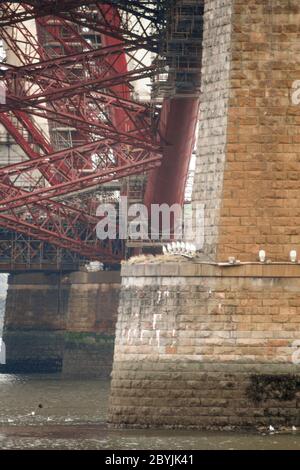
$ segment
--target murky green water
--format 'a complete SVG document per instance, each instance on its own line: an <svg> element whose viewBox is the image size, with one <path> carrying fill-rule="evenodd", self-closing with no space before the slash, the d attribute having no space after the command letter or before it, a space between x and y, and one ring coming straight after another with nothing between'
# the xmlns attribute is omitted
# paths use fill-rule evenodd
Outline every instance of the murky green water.
<svg viewBox="0 0 300 470"><path fill-rule="evenodd" d="M286 435L274 434L265 434L213 433L189 431L157 430L108 430L105 425L109 388L109 383L102 381L78 381L64 380L57 376L28 376L0 375L0 449L113 449L117 450L126 449L131 450L140 449L151 450L168 449L172 450L213 449L225 450L234 449L300 449L300 434L296 433Z"/></svg>

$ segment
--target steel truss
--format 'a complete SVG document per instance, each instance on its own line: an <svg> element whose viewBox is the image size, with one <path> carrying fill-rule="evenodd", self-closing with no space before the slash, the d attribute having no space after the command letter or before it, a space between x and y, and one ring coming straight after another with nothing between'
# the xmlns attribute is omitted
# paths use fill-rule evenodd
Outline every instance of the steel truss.
<svg viewBox="0 0 300 470"><path fill-rule="evenodd" d="M124 256L124 247L121 241L102 243L96 240L95 189L105 184L151 171L150 186L146 195L146 202L182 202L183 193L196 121L201 58L195 39L199 33L198 20L193 22L192 28L186 26L190 19L202 14L202 3L197 0L108 0L104 1L74 0L28 0L24 2L1 2L0 7L0 37L10 52L11 60L0 61L0 79L6 90L6 102L0 105L0 123L23 152L25 161L2 166L0 154L0 228L21 234L28 240L33 238L61 249L68 249L89 259L96 259L106 263L119 263ZM157 80L162 73L169 76L167 89L176 96L179 89L193 102L173 104L171 96L162 95L163 105L155 105L155 101L142 102L136 99L134 83L139 80ZM180 121L176 124L177 115L183 117L183 122L190 120L187 142L179 141L170 147L168 140L180 127ZM174 181L168 185L169 165L175 153L184 163L175 163ZM89 204L82 203L81 194L90 191ZM158 177L158 168L165 159L166 164L162 171L163 179ZM192 61L190 65L185 57L193 47ZM179 189L175 189L177 182L177 174L181 181ZM159 95L160 83L154 93ZM169 110L177 110L169 117ZM74 200L69 194L79 195ZM180 48L181 58L176 60ZM167 128L175 130L168 134ZM86 207L95 209L91 213ZM164 197L167 190L170 197Z"/></svg>
<svg viewBox="0 0 300 470"><path fill-rule="evenodd" d="M61 18L83 27L88 27L101 34L115 38L125 42L130 39L147 40L147 48L155 52L159 51L163 33L168 15L167 13L172 7L176 0L105 0L101 1L87 0L65 0L61 1L53 0L28 0L25 2L16 1L7 3L2 8L2 14L0 20L0 26L9 26L18 24L31 19L39 19L49 15ZM123 13L121 22L119 24L120 12Z"/></svg>
<svg viewBox="0 0 300 470"><path fill-rule="evenodd" d="M0 122L24 152L29 160L0 168L0 191L1 197L0 226L71 250L92 259L98 259L104 262L119 262L124 255L123 244L101 243L96 241L95 232L96 218L85 213L79 205L75 206L61 199L64 195L97 187L101 184L153 169L159 164L161 157L160 143L155 132L155 110L149 105L132 100L132 81L153 76L156 68L149 62L145 65L145 58L154 45L148 41L159 31L154 32L154 9L135 1L128 8L128 2L104 2L54 1L31 2L4 2L1 6L0 32L3 40L15 57L18 64L5 62L2 80L6 88L6 103L0 106ZM79 146L74 143L64 149L55 148L51 127L60 126L76 130ZM83 34L83 28L99 33L98 44L91 44ZM48 134L39 126L37 117L51 124ZM36 19L36 32L32 31L24 20ZM139 24L140 35L133 33ZM116 7L123 7L122 16ZM127 21L131 13L131 26ZM144 48L143 58L139 53Z"/></svg>
<svg viewBox="0 0 300 470"><path fill-rule="evenodd" d="M28 237L16 232L11 232L6 229L0 229L0 272L19 272L31 270L54 271L71 271L75 269L81 269L82 265L86 263L85 258L80 255L69 250L65 250L52 244Z"/></svg>

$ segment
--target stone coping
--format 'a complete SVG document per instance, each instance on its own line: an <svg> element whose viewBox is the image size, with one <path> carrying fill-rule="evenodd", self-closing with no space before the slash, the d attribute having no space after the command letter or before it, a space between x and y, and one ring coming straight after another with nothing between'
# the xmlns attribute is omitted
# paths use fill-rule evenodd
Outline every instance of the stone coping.
<svg viewBox="0 0 300 470"><path fill-rule="evenodd" d="M68 274L62 274L61 279L62 284L121 284L120 271L106 271L90 272L76 271ZM39 285L46 286L44 285L57 287L60 277L59 273L53 273L49 274L43 273L33 273L29 272L24 274L15 274L9 277L9 286L22 285L35 286Z"/></svg>
<svg viewBox="0 0 300 470"><path fill-rule="evenodd" d="M286 263L274 263L270 264L254 263L244 263L233 265L222 263L207 263L191 261L175 262L161 262L156 263L152 261L148 263L140 263L132 264L126 263L122 264L121 277L155 277L159 276L164 277L240 277L263 278L300 278L300 264Z"/></svg>
<svg viewBox="0 0 300 470"><path fill-rule="evenodd" d="M99 271L97 272L74 272L69 275L69 282L72 284L94 284L92 283L99 284L120 284L121 280L120 271Z"/></svg>

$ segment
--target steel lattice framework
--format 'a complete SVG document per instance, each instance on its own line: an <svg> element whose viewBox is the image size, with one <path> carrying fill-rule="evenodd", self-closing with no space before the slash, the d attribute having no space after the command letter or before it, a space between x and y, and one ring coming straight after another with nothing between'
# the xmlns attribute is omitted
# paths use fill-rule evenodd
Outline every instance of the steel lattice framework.
<svg viewBox="0 0 300 470"><path fill-rule="evenodd" d="M96 241L95 192L101 185L146 172L152 171L146 198L148 204L156 191L155 185L161 185L161 174L157 177L158 167L162 165L162 174L169 172L171 142L167 142L169 129L174 127L176 116L169 113L178 98L180 83L185 82L179 104L187 115L199 105L198 93L201 59L199 48L192 54L192 63L186 64L186 56L198 37L201 44L198 23L189 24L190 18L202 17L202 2L191 0L129 0L94 1L84 0L28 0L24 2L0 2L0 38L9 52L0 64L1 81L6 93L5 103L0 104L0 123L14 143L18 145L24 156L20 162L3 164L0 157L0 225L3 229L77 253L89 259L97 259L105 263L118 263L124 256L124 247L121 243ZM139 80L151 80L155 84L162 71L167 77L167 82L173 89L173 98L166 96L145 102L135 98L135 83ZM182 137L189 142L184 148L176 146L183 151L182 182L186 179L187 170L186 165L191 153L196 120L193 116L188 136ZM177 191L171 202L182 202L182 183ZM72 137L66 142L61 138L67 131ZM88 192L90 196L83 201L79 194Z"/></svg>

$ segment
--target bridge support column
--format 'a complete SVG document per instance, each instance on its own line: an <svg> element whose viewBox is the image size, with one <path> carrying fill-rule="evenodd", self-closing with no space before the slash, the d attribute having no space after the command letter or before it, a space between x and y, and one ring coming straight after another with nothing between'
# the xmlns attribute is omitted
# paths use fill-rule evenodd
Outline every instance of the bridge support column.
<svg viewBox="0 0 300 470"><path fill-rule="evenodd" d="M64 347L63 367L62 371L64 376L83 377L98 377L106 378L110 377L112 366L115 336L115 329L119 300L120 282L120 273L116 271L102 271L94 273L74 272L69 279L70 287Z"/></svg>
<svg viewBox="0 0 300 470"><path fill-rule="evenodd" d="M300 2L286 0L206 0L205 4L202 79L197 165L194 186L194 203L205 204L204 262L177 260L177 265L169 260L123 266L123 283L117 330L109 421L114 425L137 426L220 427L295 426L300 425L299 408L300 379L298 342L300 338L300 264L289 262L289 250L296 249L300 253L299 209L300 205L299 175L300 171L300 121L299 92L291 99L300 78L300 52L297 35L300 12ZM223 267L217 262L226 262L229 256L246 263ZM259 249L265 249L269 263L257 263Z"/></svg>
<svg viewBox="0 0 300 470"><path fill-rule="evenodd" d="M189 261L174 263L170 259L168 263L139 264L124 266L114 359L109 421L114 426L142 427L157 426L210 428L233 428L269 426L300 426L300 385L299 354L295 340L299 338L300 310L300 266L259 264L221 267Z"/></svg>
<svg viewBox="0 0 300 470"><path fill-rule="evenodd" d="M54 273L50 274L36 273L27 273L25 274L10 274L9 280L4 321L3 339L6 346L6 360L5 371L14 373L49 372L57 372L61 370L63 357L65 322L68 304L69 286L62 283L61 275Z"/></svg>
<svg viewBox="0 0 300 470"><path fill-rule="evenodd" d="M101 272L95 273L75 272L70 274L40 273L13 274L9 276L9 283L6 306L3 337L6 347L6 364L3 369L8 372L19 373L38 373L62 372L66 376L106 377L110 375L114 341L114 329L117 309L119 288L119 272Z"/></svg>

